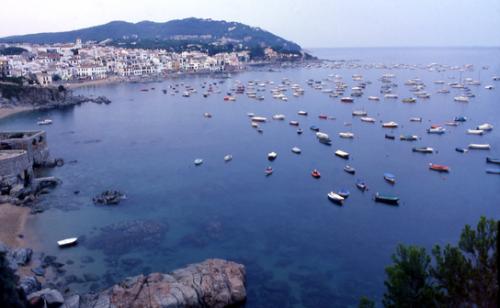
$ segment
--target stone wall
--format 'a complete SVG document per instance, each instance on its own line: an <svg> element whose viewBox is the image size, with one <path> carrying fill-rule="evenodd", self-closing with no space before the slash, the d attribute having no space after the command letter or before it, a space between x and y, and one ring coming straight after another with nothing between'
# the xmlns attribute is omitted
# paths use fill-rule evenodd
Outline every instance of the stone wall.
<svg viewBox="0 0 500 308"><path fill-rule="evenodd" d="M24 150L27 152L28 158L34 166L44 165L49 160L49 151L45 131L28 131L26 132L0 132L0 150Z"/></svg>
<svg viewBox="0 0 500 308"><path fill-rule="evenodd" d="M22 190L26 188L30 189L33 182L34 175L32 166L33 165L28 156L28 153L24 150L4 150L0 152L0 193L3 195L9 195L13 193L12 190Z"/></svg>

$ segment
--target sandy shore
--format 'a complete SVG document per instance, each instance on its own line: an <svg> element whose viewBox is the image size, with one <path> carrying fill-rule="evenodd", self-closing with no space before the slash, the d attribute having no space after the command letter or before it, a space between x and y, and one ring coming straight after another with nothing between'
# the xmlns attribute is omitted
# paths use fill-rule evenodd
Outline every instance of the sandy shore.
<svg viewBox="0 0 500 308"><path fill-rule="evenodd" d="M15 206L10 204L5 203L0 205L0 241L4 243L10 247L19 247L24 246L25 240L19 237L20 234L23 234L25 226L28 216L30 212L30 209L26 207Z"/></svg>
<svg viewBox="0 0 500 308"><path fill-rule="evenodd" d="M0 107L0 119L2 119L15 114L22 112L24 112L34 110L30 107Z"/></svg>

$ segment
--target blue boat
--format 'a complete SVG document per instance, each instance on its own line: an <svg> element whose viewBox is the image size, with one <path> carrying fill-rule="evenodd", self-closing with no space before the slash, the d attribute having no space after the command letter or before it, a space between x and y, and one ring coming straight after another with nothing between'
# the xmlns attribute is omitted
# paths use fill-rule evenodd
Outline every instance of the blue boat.
<svg viewBox="0 0 500 308"><path fill-rule="evenodd" d="M468 119L464 116L459 116L455 117L454 121L459 122L466 122L467 120Z"/></svg>
<svg viewBox="0 0 500 308"><path fill-rule="evenodd" d="M455 148L456 151L461 153L465 153L469 150L466 148L460 148L459 147Z"/></svg>
<svg viewBox="0 0 500 308"><path fill-rule="evenodd" d="M486 171L486 173L491 174L500 174L500 168L487 168Z"/></svg>
<svg viewBox="0 0 500 308"><path fill-rule="evenodd" d="M355 168L351 167L353 166L347 165L344 167L344 171L350 174L355 174Z"/></svg>
<svg viewBox="0 0 500 308"><path fill-rule="evenodd" d="M388 182L392 184L395 184L396 180L396 179L395 175L394 175L390 173L384 173L384 179Z"/></svg>
<svg viewBox="0 0 500 308"><path fill-rule="evenodd" d="M365 191L368 189L366 182L362 180L358 180L356 184L356 187L362 191L364 192Z"/></svg>
<svg viewBox="0 0 500 308"><path fill-rule="evenodd" d="M318 127L314 125L313 125L309 127L311 128L310 129L314 131L319 132L320 131L319 127Z"/></svg>
<svg viewBox="0 0 500 308"><path fill-rule="evenodd" d="M394 140L395 138L395 136L393 135L385 134L385 138L387 139Z"/></svg>
<svg viewBox="0 0 500 308"><path fill-rule="evenodd" d="M341 196L345 199L349 197L350 194L349 190L345 189L341 189L336 193Z"/></svg>

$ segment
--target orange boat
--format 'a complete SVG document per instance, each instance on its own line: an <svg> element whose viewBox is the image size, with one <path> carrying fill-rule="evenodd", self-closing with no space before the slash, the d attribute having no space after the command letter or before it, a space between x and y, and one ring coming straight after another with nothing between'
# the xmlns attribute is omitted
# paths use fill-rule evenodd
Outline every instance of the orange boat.
<svg viewBox="0 0 500 308"><path fill-rule="evenodd" d="M315 169L314 169L311 174L314 178L320 178L321 176L319 171Z"/></svg>
<svg viewBox="0 0 500 308"><path fill-rule="evenodd" d="M442 172L449 172L449 167L444 165L434 164L430 163L429 166L430 169L435 171Z"/></svg>

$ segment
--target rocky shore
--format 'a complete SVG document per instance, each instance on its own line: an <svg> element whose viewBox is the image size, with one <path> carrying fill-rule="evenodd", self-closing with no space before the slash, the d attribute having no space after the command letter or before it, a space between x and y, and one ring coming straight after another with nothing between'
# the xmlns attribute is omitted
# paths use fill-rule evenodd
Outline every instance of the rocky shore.
<svg viewBox="0 0 500 308"><path fill-rule="evenodd" d="M55 87L44 87L28 85L22 85L10 82L0 82L0 116L7 116L19 112L31 110L40 110L62 108L81 104L87 102L91 102L99 104L108 104L112 102L107 98L102 96L96 97L89 97L81 95L74 95L72 91L67 89L63 86Z"/></svg>
<svg viewBox="0 0 500 308"><path fill-rule="evenodd" d="M127 278L120 282L104 290L83 294L74 293L66 286L56 287L50 280L44 277L45 272L52 271L59 272L64 275L64 263L58 262L56 257L33 252L31 248L17 248L11 249L0 242L0 253L5 254L8 265L16 275L18 290L28 307L99 308L138 307L239 307L244 305L247 296L246 287L246 271L244 265L221 259L210 259L178 269L170 273L154 273ZM38 277L43 277L40 281Z"/></svg>

